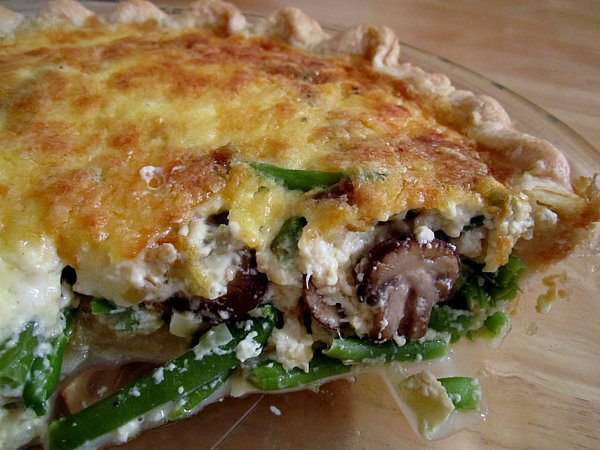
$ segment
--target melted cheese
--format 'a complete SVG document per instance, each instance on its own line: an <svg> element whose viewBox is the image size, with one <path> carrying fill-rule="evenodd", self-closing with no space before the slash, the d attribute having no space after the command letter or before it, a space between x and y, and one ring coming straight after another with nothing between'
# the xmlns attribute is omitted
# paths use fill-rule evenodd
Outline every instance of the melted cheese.
<svg viewBox="0 0 600 450"><path fill-rule="evenodd" d="M194 207L223 191L232 216L254 217L260 212L266 216L259 225L275 223L291 209L275 205L283 194L271 193L272 199L256 200L273 206L273 210L255 212L244 198L257 197L255 175L244 162L259 160L288 167L352 172L356 202L335 220L323 219L321 210L313 220L325 232L347 226L364 229L394 213L417 208L440 208L466 195L483 198L504 189L488 175L486 166L479 160L473 143L439 124L412 101L404 97L396 81L348 57L328 58L304 53L263 38L219 37L208 31L165 31L146 26L97 27L88 29L19 36L18 44L0 47L2 100L0 145L4 156L0 188L10 200L1 217L2 223L19 223L4 232L21 234L25 231L55 236L61 259L77 268L81 265L81 248L106 255L113 263L134 257L156 242L169 242L181 247L174 232L177 224L190 220ZM252 232L252 225L240 222L242 239L253 248L260 248L271 235ZM296 207L303 212L312 208L312 202L304 197Z"/></svg>

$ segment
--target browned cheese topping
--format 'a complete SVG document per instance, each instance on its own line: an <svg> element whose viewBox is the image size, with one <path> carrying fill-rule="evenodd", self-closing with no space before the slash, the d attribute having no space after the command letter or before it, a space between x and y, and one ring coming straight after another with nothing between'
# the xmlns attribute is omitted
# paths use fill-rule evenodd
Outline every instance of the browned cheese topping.
<svg viewBox="0 0 600 450"><path fill-rule="evenodd" d="M77 268L81 248L111 257L112 262L130 258L155 243L171 242L179 248L178 226L191 218L197 206L218 195L233 221L239 222L241 239L252 249L269 243L282 221L292 213L307 217L310 231L325 236L343 229L364 230L394 214L412 209L443 209L456 202L488 205L502 216L508 204L508 192L490 176L473 142L439 123L409 96L405 83L371 69L361 58L349 56L325 56L304 52L270 38L224 35L208 30L163 30L152 24L107 26L97 24L71 31L22 32L17 44L0 45L0 146L2 154L0 187L4 200L0 219L11 228L5 240L43 234L56 238L60 258ZM256 173L247 163L261 161L288 168L348 172L353 188L352 198L331 196L322 200L286 190Z"/></svg>

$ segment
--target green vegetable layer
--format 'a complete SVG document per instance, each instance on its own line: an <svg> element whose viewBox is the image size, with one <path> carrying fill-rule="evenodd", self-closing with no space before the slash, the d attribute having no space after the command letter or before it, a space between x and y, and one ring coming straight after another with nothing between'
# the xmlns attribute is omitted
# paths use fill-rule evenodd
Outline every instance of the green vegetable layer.
<svg viewBox="0 0 600 450"><path fill-rule="evenodd" d="M240 322L234 326L219 325L206 332L195 347L167 364L114 394L75 414L61 419L51 424L49 432L49 449L73 449L114 431L131 421L136 420L157 407L180 400L187 401L199 390L211 386L240 364L235 351L242 340L250 337L256 343L264 346L273 329L276 319L276 311L270 306L262 307L262 317Z"/></svg>
<svg viewBox="0 0 600 450"><path fill-rule="evenodd" d="M320 353L315 353L310 363L308 373L299 368L287 370L278 362L271 360L265 361L250 370L247 376L247 380L254 386L265 391L274 391L318 384L319 381L327 378L348 373L351 371L351 367L342 363L340 360L328 357Z"/></svg>
<svg viewBox="0 0 600 450"><path fill-rule="evenodd" d="M503 335L510 326L510 320L501 310L511 301L515 298L519 290L518 283L525 270L523 262L515 256L511 256L506 264L493 273L482 273L482 266L472 264L468 267L466 279L457 295L451 301L435 305L432 311L429 326L433 330L450 333L452 343L467 334L471 337L494 337Z"/></svg>

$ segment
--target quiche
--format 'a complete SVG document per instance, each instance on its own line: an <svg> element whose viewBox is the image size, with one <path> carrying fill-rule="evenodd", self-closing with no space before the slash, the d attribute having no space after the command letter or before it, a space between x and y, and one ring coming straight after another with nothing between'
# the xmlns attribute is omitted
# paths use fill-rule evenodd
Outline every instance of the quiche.
<svg viewBox="0 0 600 450"><path fill-rule="evenodd" d="M144 0L127 0L102 16L71 0L54 0L30 18L0 7L0 403L0 441L5 449L39 441L50 449L87 448L128 441L142 429L188 416L230 393L271 392L315 386L335 378L352 376L385 364L442 358L450 345L465 336L484 339L502 336L510 326L509 308L523 273L567 256L599 217L599 196L593 179L572 179L566 157L550 143L516 130L502 107L494 99L454 88L447 78L399 61L400 46L392 30L379 26L360 26L331 35L298 9L288 8L251 23L233 5L216 0L198 1L171 15ZM426 372L398 382L397 393L422 419L418 430L427 438L435 435L434 419L478 407L478 381L463 377L437 379ZM82 390L100 363L109 366L134 362L145 363L128 385L100 388L94 397Z"/></svg>

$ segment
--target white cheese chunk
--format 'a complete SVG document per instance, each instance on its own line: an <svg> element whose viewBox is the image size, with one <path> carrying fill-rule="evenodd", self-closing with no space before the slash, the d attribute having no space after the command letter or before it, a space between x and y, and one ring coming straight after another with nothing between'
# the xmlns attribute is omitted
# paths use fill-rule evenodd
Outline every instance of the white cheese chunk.
<svg viewBox="0 0 600 450"><path fill-rule="evenodd" d="M420 244L426 244L432 242L435 237L434 233L428 226L422 225L415 228L414 232L417 240Z"/></svg>
<svg viewBox="0 0 600 450"><path fill-rule="evenodd" d="M249 359L259 356L262 350L262 345L254 340L258 334L256 331L252 331L241 341L240 341L236 347L236 357L240 362L244 362Z"/></svg>
<svg viewBox="0 0 600 450"><path fill-rule="evenodd" d="M276 347L276 358L287 370L297 367L307 372L309 367L309 363L313 355L312 344L313 346L313 337L307 333L305 328L298 320L291 316L287 316L284 325L281 329L275 329L270 338L271 343Z"/></svg>
<svg viewBox="0 0 600 450"><path fill-rule="evenodd" d="M356 258L373 239L373 233L353 232L344 231L332 243L308 233L303 234L298 244L299 250L299 263L301 271L307 274L316 286L336 285L338 279L348 272L348 264L354 262Z"/></svg>
<svg viewBox="0 0 600 450"><path fill-rule="evenodd" d="M61 293L60 279L62 268L61 262L57 255L54 245L49 241L43 238L38 241L23 241L16 243L13 251L4 251L0 256L0 342L5 341L25 326L28 322L33 321L37 322L36 332L45 335L53 335L60 331L59 312L64 302Z"/></svg>

